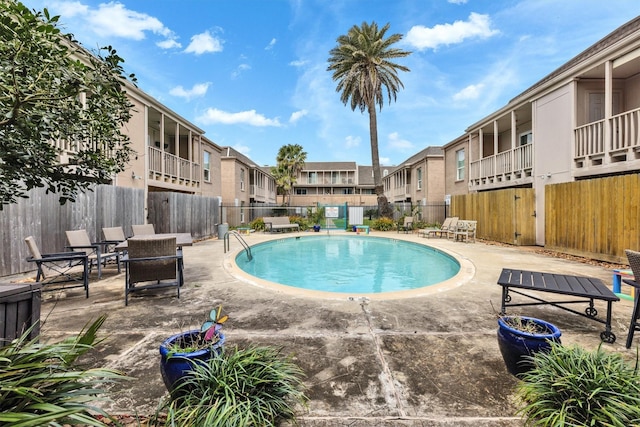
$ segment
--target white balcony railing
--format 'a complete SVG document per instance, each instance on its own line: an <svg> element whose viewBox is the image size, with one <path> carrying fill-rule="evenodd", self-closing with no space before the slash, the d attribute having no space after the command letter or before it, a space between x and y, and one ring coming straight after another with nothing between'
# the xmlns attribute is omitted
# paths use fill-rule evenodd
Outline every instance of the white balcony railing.
<svg viewBox="0 0 640 427"><path fill-rule="evenodd" d="M608 134L605 130L605 120L601 120L577 127L574 131L575 144L574 149L574 164L575 168L604 167L611 167L611 164L627 161L637 161L640 157L640 107L614 116L608 122Z"/></svg>
<svg viewBox="0 0 640 427"><path fill-rule="evenodd" d="M201 165L179 157L154 147L148 147L149 166L150 178L160 181L174 181L180 184L189 185L199 185L201 178Z"/></svg>
<svg viewBox="0 0 640 427"><path fill-rule="evenodd" d="M517 179L530 177L532 173L533 163L533 144L527 144L475 161L470 162L469 169L469 182L471 187L498 185L502 185L506 182Z"/></svg>

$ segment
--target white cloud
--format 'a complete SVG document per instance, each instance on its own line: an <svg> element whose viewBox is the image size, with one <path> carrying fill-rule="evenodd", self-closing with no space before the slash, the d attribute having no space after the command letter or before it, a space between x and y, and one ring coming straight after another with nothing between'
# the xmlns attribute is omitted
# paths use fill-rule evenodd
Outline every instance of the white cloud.
<svg viewBox="0 0 640 427"><path fill-rule="evenodd" d="M389 157L379 157L379 161L380 165L387 165L387 166L391 164L391 161Z"/></svg>
<svg viewBox="0 0 640 427"><path fill-rule="evenodd" d="M276 38L273 38L270 42L265 48L265 50L271 50L275 45L277 41Z"/></svg>
<svg viewBox="0 0 640 427"><path fill-rule="evenodd" d="M304 109L292 113L289 119L290 124L291 123L295 123L300 119L308 114L308 111Z"/></svg>
<svg viewBox="0 0 640 427"><path fill-rule="evenodd" d="M209 31L205 31L205 33L197 34L191 37L191 41L189 45L185 50L186 53L193 53L197 55L205 53L210 53L221 52L223 49L222 44L222 40L211 35Z"/></svg>
<svg viewBox="0 0 640 427"><path fill-rule="evenodd" d="M361 141L361 137L357 136L347 136L345 139L345 148L349 149L350 148L358 147L360 145Z"/></svg>
<svg viewBox="0 0 640 427"><path fill-rule="evenodd" d="M211 83L208 82L206 83L195 84L192 88L188 90L183 88L181 85L176 87L172 88L169 93L174 96L189 99L196 97L204 96L206 93Z"/></svg>
<svg viewBox="0 0 640 427"><path fill-rule="evenodd" d="M407 140L401 139L398 132L393 132L388 135L388 139L389 139L388 143L389 147L395 150L404 151L410 151L415 149L414 144Z"/></svg>
<svg viewBox="0 0 640 427"><path fill-rule="evenodd" d="M428 28L420 25L412 27L407 34L406 41L417 49L437 49L439 46L460 43L469 38L487 38L499 33L499 31L491 28L491 24L489 16L476 13L471 13L468 21L456 21L452 24L440 24L436 25L432 28Z"/></svg>
<svg viewBox="0 0 640 427"><path fill-rule="evenodd" d="M232 78L236 78L244 71L252 69L250 68L252 67L248 64L244 63L238 66L235 71L232 72L231 76Z"/></svg>
<svg viewBox="0 0 640 427"><path fill-rule="evenodd" d="M466 87L457 93L453 95L453 100L458 101L473 100L478 99L485 85L482 83L475 85L470 85Z"/></svg>
<svg viewBox="0 0 640 427"><path fill-rule="evenodd" d="M172 39L167 39L163 41L159 42L156 43L157 46L163 49L181 48L182 47L181 43L177 42L176 40L171 38Z"/></svg>
<svg viewBox="0 0 640 427"><path fill-rule="evenodd" d="M123 4L115 2L100 4L97 10L88 11L85 9L87 20L94 32L102 36L119 37L136 40L141 40L145 38L145 32L149 31L167 37L171 37L172 32L167 28L156 18L143 13L136 12L125 8Z"/></svg>
<svg viewBox="0 0 640 427"><path fill-rule="evenodd" d="M89 7L77 1L72 2L57 2L53 3L56 8L56 13L62 16L66 19L79 15L85 15L89 11Z"/></svg>
<svg viewBox="0 0 640 427"><path fill-rule="evenodd" d="M234 113L230 113L213 108L209 108L200 116L196 120L204 124L213 124L217 123L222 124L247 124L251 126L264 127L270 126L275 127L280 127L281 125L278 119L269 119L253 110Z"/></svg>
<svg viewBox="0 0 640 427"><path fill-rule="evenodd" d="M310 61L304 60L296 60L290 62L289 65L296 67L301 67L307 64Z"/></svg>
<svg viewBox="0 0 640 427"><path fill-rule="evenodd" d="M466 4L468 0L448 0L449 3L456 4Z"/></svg>
<svg viewBox="0 0 640 427"><path fill-rule="evenodd" d="M238 144L235 145L231 147L235 149L235 150L247 156L248 156L251 151L251 149L249 146Z"/></svg>

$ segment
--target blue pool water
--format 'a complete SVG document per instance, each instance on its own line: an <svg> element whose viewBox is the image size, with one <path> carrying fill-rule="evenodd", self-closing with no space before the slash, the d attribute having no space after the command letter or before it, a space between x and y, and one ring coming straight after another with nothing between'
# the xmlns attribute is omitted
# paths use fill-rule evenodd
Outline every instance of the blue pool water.
<svg viewBox="0 0 640 427"><path fill-rule="evenodd" d="M460 269L460 264L452 257L431 247L394 239L363 236L332 236L323 236L286 238L250 246L254 258L250 262L245 252L240 252L236 257L237 266L247 273L265 280L304 289L343 293L378 293L416 289L444 281L456 275Z"/></svg>

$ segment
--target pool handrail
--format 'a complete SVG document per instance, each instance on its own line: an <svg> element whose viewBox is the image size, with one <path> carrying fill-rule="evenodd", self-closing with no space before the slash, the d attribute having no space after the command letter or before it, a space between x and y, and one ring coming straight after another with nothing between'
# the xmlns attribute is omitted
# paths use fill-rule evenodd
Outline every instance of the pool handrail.
<svg viewBox="0 0 640 427"><path fill-rule="evenodd" d="M242 246L247 254L249 260L253 259L250 247L238 232L234 230L232 230L225 233L224 238L224 254L230 249L230 240L229 235L235 236Z"/></svg>

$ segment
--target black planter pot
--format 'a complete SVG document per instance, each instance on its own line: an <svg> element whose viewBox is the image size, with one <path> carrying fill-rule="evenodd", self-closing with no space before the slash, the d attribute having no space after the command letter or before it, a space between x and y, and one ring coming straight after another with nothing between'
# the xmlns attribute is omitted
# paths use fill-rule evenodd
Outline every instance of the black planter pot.
<svg viewBox="0 0 640 427"><path fill-rule="evenodd" d="M536 352L543 351L549 351L552 342L561 343L560 338L561 332L555 325L539 319L528 317L518 316L521 322L525 323L533 323L539 326L541 333L529 333L516 329L508 324L508 320L514 316L505 316L498 319L498 323L499 327L497 333L499 347L508 371L514 376L518 376L528 371L533 368L532 364L527 358L527 356L533 356Z"/></svg>
<svg viewBox="0 0 640 427"><path fill-rule="evenodd" d="M183 353L175 352L170 355L170 350L173 345L180 341L184 341L189 342L200 335L200 330L192 330L174 335L170 337L161 344L159 349L161 356L160 367L163 380L168 391L175 397L175 390L189 373L193 368L195 364L205 362L222 351L225 340L225 335L219 332L219 340L212 346L198 351Z"/></svg>

